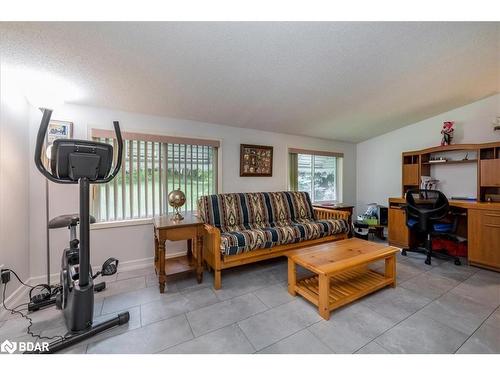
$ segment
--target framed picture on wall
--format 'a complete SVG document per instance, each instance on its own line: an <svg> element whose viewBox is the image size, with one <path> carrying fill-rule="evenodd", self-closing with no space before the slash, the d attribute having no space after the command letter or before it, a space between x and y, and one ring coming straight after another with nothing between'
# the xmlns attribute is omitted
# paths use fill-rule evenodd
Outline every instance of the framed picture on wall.
<svg viewBox="0 0 500 375"><path fill-rule="evenodd" d="M273 155L273 147L271 146L256 145L240 144L240 177L272 177Z"/></svg>
<svg viewBox="0 0 500 375"><path fill-rule="evenodd" d="M50 156L50 150L51 146L56 139L68 139L72 138L73 134L73 122L55 120L51 120L48 126L46 140L43 154L42 159L43 164L45 165L47 169L50 169L50 164L49 160Z"/></svg>
<svg viewBox="0 0 500 375"><path fill-rule="evenodd" d="M51 120L48 127L47 134L47 144L50 145L54 142L54 140L59 138L68 139L72 138L73 124L72 122L53 120Z"/></svg>

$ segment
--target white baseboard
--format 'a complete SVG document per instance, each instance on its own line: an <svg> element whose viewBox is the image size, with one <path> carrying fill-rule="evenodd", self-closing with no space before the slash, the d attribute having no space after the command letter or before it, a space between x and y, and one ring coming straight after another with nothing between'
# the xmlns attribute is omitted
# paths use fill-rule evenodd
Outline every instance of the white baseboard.
<svg viewBox="0 0 500 375"><path fill-rule="evenodd" d="M137 259L133 260L125 261L119 263L119 271L117 272L124 272L143 268L154 265L154 257L149 257L147 258Z"/></svg>

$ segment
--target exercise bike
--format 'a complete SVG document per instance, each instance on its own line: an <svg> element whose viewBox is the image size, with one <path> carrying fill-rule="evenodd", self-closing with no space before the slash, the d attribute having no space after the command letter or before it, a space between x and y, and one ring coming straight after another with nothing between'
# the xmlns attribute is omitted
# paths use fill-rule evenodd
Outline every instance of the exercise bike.
<svg viewBox="0 0 500 375"><path fill-rule="evenodd" d="M68 228L70 233L69 247L63 251L61 263L60 284L55 286L47 285L41 285L46 291L31 297L28 306L28 312L34 312L54 305L59 309L64 309L66 305L68 290L70 290L73 279L78 272L79 258L79 241L77 237L77 227L79 223L79 216L77 212L76 214L67 214L58 216L50 220L48 224L48 229ZM117 271L119 261L113 257L106 260L99 271L91 277L93 280L99 276L109 276L114 275ZM101 292L107 287L105 282L94 284L94 292ZM95 218L89 214L89 221L91 225L96 222ZM65 289L63 285L67 286Z"/></svg>
<svg viewBox="0 0 500 375"><path fill-rule="evenodd" d="M68 329L68 335L50 344L47 351L41 353L54 353L98 334L113 327L125 324L130 320L129 312L123 312L112 318L93 326L94 294L94 286L93 279L97 276L92 274L90 263L90 224L89 201L90 185L110 182L120 170L122 161L123 143L118 121L113 122L118 145L117 160L113 171L111 172L114 151L112 145L85 140L65 139L56 139L53 143L50 152L50 173L43 164L41 157L47 130L52 113L50 109L42 109L43 114L36 141L35 156L35 164L38 170L50 181L62 184L79 184L79 240L76 239L76 222L73 227L75 232L71 235L70 247L64 251L62 259L61 280L62 291L56 298L56 305L63 310L66 325ZM111 257L101 272L116 272L117 260Z"/></svg>

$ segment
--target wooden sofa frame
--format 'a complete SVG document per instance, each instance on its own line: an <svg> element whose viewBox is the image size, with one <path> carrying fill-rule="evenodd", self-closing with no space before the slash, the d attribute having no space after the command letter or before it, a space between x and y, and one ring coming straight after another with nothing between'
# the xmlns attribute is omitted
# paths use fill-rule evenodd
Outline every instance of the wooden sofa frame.
<svg viewBox="0 0 500 375"><path fill-rule="evenodd" d="M276 246L269 248L251 251L236 255L230 255L226 256L222 254L220 249L221 241L221 234L220 230L213 226L208 224L204 224L203 247L203 258L206 266L214 272L214 289L221 289L221 271L225 269L286 255L286 251L310 246L316 244L346 239L349 233L336 234L318 239L302 241L302 242ZM343 219L349 222L350 212L318 208L313 208L315 215L318 220L327 219Z"/></svg>

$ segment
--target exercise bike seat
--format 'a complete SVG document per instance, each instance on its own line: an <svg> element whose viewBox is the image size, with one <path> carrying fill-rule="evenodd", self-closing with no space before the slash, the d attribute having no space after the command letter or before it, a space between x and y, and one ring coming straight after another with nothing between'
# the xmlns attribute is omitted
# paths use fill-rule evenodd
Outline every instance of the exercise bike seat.
<svg viewBox="0 0 500 375"><path fill-rule="evenodd" d="M48 224L49 229L63 228L72 226L76 226L79 222L79 215L80 214L77 213L73 214L67 214L58 216L50 220ZM95 218L91 215L89 215L90 224L92 224L96 222Z"/></svg>

